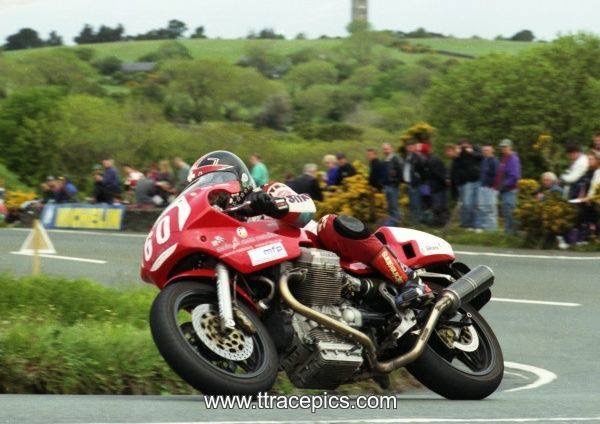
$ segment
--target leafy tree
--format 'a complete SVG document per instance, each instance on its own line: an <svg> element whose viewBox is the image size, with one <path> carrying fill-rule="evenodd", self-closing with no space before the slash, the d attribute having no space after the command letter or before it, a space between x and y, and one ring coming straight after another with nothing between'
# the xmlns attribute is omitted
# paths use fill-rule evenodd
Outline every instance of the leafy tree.
<svg viewBox="0 0 600 424"><path fill-rule="evenodd" d="M528 30L521 30L513 35L510 39L512 41L519 41L530 42L535 40L535 36L532 31Z"/></svg>
<svg viewBox="0 0 600 424"><path fill-rule="evenodd" d="M208 38L205 33L205 29L204 26L198 26L190 37L190 38L195 39L204 39Z"/></svg>
<svg viewBox="0 0 600 424"><path fill-rule="evenodd" d="M43 46L44 42L40 38L37 32L30 28L23 28L16 33L7 37L5 46L3 47L7 50L16 50L34 48Z"/></svg>
<svg viewBox="0 0 600 424"><path fill-rule="evenodd" d="M306 40L307 38L307 37L306 33L303 32L299 32L294 38L297 40Z"/></svg>
<svg viewBox="0 0 600 424"><path fill-rule="evenodd" d="M95 35L94 30L92 26L88 24L85 24L83 28L80 32L79 35L74 38L74 41L78 44L87 44L94 43L95 41Z"/></svg>
<svg viewBox="0 0 600 424"><path fill-rule="evenodd" d="M334 65L322 60L314 60L309 62L300 64L292 68L285 78L293 87L306 88L315 84L332 84L337 81L338 73Z"/></svg>
<svg viewBox="0 0 600 424"><path fill-rule="evenodd" d="M492 142L508 137L517 143L517 150L523 157L525 176L537 177L539 171L548 169L552 164L546 163L535 146L540 134L549 134L555 143L562 144L569 140L587 140L599 124L600 108L600 38L588 35L578 35L561 38L554 42L516 55L496 55L462 63L453 67L444 75L435 81L425 100L431 123L438 128L441 141L467 137L478 142Z"/></svg>
<svg viewBox="0 0 600 424"><path fill-rule="evenodd" d="M333 85L313 85L295 94L294 101L296 112L296 119L300 122L308 121L321 122L326 121L335 107L334 94L337 88Z"/></svg>
<svg viewBox="0 0 600 424"><path fill-rule="evenodd" d="M97 68L103 75L112 75L121 69L122 61L118 57L114 56L109 56L96 60L92 65Z"/></svg>
<svg viewBox="0 0 600 424"><path fill-rule="evenodd" d="M182 38L184 34L188 29L187 25L183 22L177 19L173 19L168 22L167 29L170 39L175 39Z"/></svg>
<svg viewBox="0 0 600 424"><path fill-rule="evenodd" d="M60 89L47 87L43 88L32 88L17 92L4 101L0 107L0 149L3 153L1 161L10 169L14 170L22 181L32 186L36 186L47 175L57 170L60 159L60 153L55 143L55 137L54 122L59 118L57 106L63 94Z"/></svg>
<svg viewBox="0 0 600 424"><path fill-rule="evenodd" d="M291 121L293 109L291 100L285 92L284 94L275 94L270 96L263 105L262 109L255 122L260 126L266 126L277 130L281 130L285 129L286 125Z"/></svg>
<svg viewBox="0 0 600 424"><path fill-rule="evenodd" d="M172 59L190 59L192 58L191 54L185 45L178 41L168 41L161 44L157 50L143 56L139 58L140 61L145 62L158 62L167 60Z"/></svg>
<svg viewBox="0 0 600 424"><path fill-rule="evenodd" d="M274 29L270 28L264 28L266 29L262 29L257 35L254 31L252 31L248 34L246 38L249 39L285 39L285 36L283 34L279 34L274 31Z"/></svg>
<svg viewBox="0 0 600 424"><path fill-rule="evenodd" d="M120 41L123 39L123 35L125 31L124 27L120 24L113 28L102 24L96 33L90 24L85 24L79 35L74 38L74 41L78 44L85 44L100 43Z"/></svg>
<svg viewBox="0 0 600 424"><path fill-rule="evenodd" d="M289 70L291 65L290 60L281 54L275 51L267 44L256 42L250 42L246 47L244 56L238 61L238 65L246 67L255 67L260 73L269 78L276 79L280 78Z"/></svg>
<svg viewBox="0 0 600 424"><path fill-rule="evenodd" d="M63 38L59 35L58 35L56 31L51 31L48 38L45 42L45 45L50 46L59 46L63 45Z"/></svg>

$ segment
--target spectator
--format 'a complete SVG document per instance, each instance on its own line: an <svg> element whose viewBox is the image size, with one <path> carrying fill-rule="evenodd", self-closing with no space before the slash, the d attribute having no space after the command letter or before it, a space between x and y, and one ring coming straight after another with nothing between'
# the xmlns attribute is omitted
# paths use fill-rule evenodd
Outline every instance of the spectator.
<svg viewBox="0 0 600 424"><path fill-rule="evenodd" d="M104 169L102 176L102 182L105 189L109 191L115 196L119 195L121 192L121 185L119 175L117 171L114 166L114 161L111 159L105 159L101 162Z"/></svg>
<svg viewBox="0 0 600 424"><path fill-rule="evenodd" d="M454 144L447 144L444 148L444 153L447 158L450 159L450 170L448 175L446 184L450 189L451 194L453 199L458 199L458 178L459 169L457 164L458 158L460 152L458 146Z"/></svg>
<svg viewBox="0 0 600 424"><path fill-rule="evenodd" d="M366 156L369 163L370 170L369 173L369 185L378 190L378 191L382 190L383 186L384 172L384 165L378 157L377 151L373 148L369 148L366 152Z"/></svg>
<svg viewBox="0 0 600 424"><path fill-rule="evenodd" d="M156 206L160 205L164 202L163 198L159 196L156 188L155 183L152 179L152 171L147 171L138 181L134 189L135 201L137 205L142 206Z"/></svg>
<svg viewBox="0 0 600 424"><path fill-rule="evenodd" d="M66 183L65 178L55 178L51 176L46 178L46 183L41 186L44 191L44 198L43 203L68 203L72 201L65 187Z"/></svg>
<svg viewBox="0 0 600 424"><path fill-rule="evenodd" d="M161 160L158 164L158 173L156 177L158 182L165 182L170 184L168 185L172 185L174 180L174 173L172 168L168 160Z"/></svg>
<svg viewBox="0 0 600 424"><path fill-rule="evenodd" d="M421 144L421 154L425 157L424 173L425 183L428 188L431 201L431 210L432 216L430 223L435 226L443 226L448 222L449 216L448 209L447 186L448 173L443 161L432 153L430 144Z"/></svg>
<svg viewBox="0 0 600 424"><path fill-rule="evenodd" d="M403 165L403 182L406 184L409 201L410 221L412 225L417 224L421 221L423 212L422 210L421 193L420 188L423 181L423 175L425 158L418 151L418 144L416 140L409 140L405 146L405 153Z"/></svg>
<svg viewBox="0 0 600 424"><path fill-rule="evenodd" d="M596 132L595 136L594 134L592 149L595 153L600 154L600 132Z"/></svg>
<svg viewBox="0 0 600 424"><path fill-rule="evenodd" d="M69 202L73 202L77 201L77 197L78 191L77 187L67 178L65 176L61 176L57 178L61 181L64 181L64 187L65 191L69 198Z"/></svg>
<svg viewBox="0 0 600 424"><path fill-rule="evenodd" d="M388 143L383 143L382 148L384 156L383 191L386 197L389 217L384 225L395 226L400 223L401 215L399 205L399 187L402 176L402 163L400 158L395 154L392 146Z"/></svg>
<svg viewBox="0 0 600 424"><path fill-rule="evenodd" d="M144 174L138 171L130 165L126 164L122 166L125 177L125 186L133 189L136 185L139 180L144 177Z"/></svg>
<svg viewBox="0 0 600 424"><path fill-rule="evenodd" d="M337 158L333 155L329 154L324 156L323 161L324 164L327 169L325 176L325 181L328 186L335 186L339 180L339 168Z"/></svg>
<svg viewBox="0 0 600 424"><path fill-rule="evenodd" d="M316 164L310 163L304 166L303 174L290 181L289 185L292 190L299 194L308 194L313 200L322 201L323 197L322 191L318 180L316 177L318 168Z"/></svg>
<svg viewBox="0 0 600 424"><path fill-rule="evenodd" d="M345 178L353 176L356 174L356 170L353 165L349 163L344 153L337 153L336 157L338 164L338 180L336 185L340 185Z"/></svg>
<svg viewBox="0 0 600 424"><path fill-rule="evenodd" d="M587 154L588 164L588 169L585 174L580 180L580 192L577 198L579 200L578 207L578 215L575 229L569 233L569 243L574 243L579 245L586 244L590 238L597 235L599 215L595 202L592 201L598 191L600 182L600 155L592 150Z"/></svg>
<svg viewBox="0 0 600 424"><path fill-rule="evenodd" d="M478 213L477 224L478 229L490 231L496 231L498 227L497 217L498 215L498 209L497 200L498 194L494 187L495 178L499 164L498 160L495 156L493 146L489 145L482 146L482 154L483 158L481 162L480 179L480 184L477 208Z"/></svg>
<svg viewBox="0 0 600 424"><path fill-rule="evenodd" d="M515 234L516 228L513 214L516 207L517 199L517 184L521 176L521 166L519 157L513 150L513 142L508 139L504 139L499 144L502 157L496 175L494 183L494 187L500 194L500 200L504 222L505 232L509 234Z"/></svg>
<svg viewBox="0 0 600 424"><path fill-rule="evenodd" d="M571 161L571 165L560 177L561 182L563 182L565 186L564 196L568 199L572 199L577 198L581 188L582 179L588 170L588 156L582 153L581 149L576 143L569 143L566 147L566 151L568 156Z"/></svg>
<svg viewBox="0 0 600 424"><path fill-rule="evenodd" d="M255 153L250 156L250 162L252 166L251 175L257 185L257 186L261 187L269 182L269 175L268 170L266 166L262 161L261 155Z"/></svg>
<svg viewBox="0 0 600 424"><path fill-rule="evenodd" d="M154 162L150 165L149 170L145 175L150 179L155 182L159 181L159 175L158 164Z"/></svg>
<svg viewBox="0 0 600 424"><path fill-rule="evenodd" d="M456 166L456 180L460 204L460 227L471 229L478 227L477 218L477 208L481 174L481 165L482 155L468 140L462 139L459 143L459 154L453 162L453 166Z"/></svg>
<svg viewBox="0 0 600 424"><path fill-rule="evenodd" d="M546 197L546 196L552 193L555 193L562 196L562 189L558 183L558 178L555 173L551 172L544 172L540 178L541 185L540 189L536 194L536 200L543 201Z"/></svg>
<svg viewBox="0 0 600 424"><path fill-rule="evenodd" d="M176 169L175 188L178 193L182 192L188 184L187 180L190 169L190 166L180 157L176 157L173 159L173 163Z"/></svg>

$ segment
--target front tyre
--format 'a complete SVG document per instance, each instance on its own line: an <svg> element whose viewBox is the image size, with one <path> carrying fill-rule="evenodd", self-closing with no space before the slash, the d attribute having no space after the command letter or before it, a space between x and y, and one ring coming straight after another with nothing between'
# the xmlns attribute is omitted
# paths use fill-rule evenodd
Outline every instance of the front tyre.
<svg viewBox="0 0 600 424"><path fill-rule="evenodd" d="M150 314L150 325L153 338L158 350L169 365L180 377L196 389L208 395L252 395L269 390L274 384L278 370L278 358L275 346L263 324L251 309L242 304L237 305L238 324L233 332L222 333L218 326L218 302L214 284L195 282L177 282L166 287L157 296L152 306Z"/></svg>
<svg viewBox="0 0 600 424"><path fill-rule="evenodd" d="M459 321L469 314L471 323L470 331L475 330L478 343L476 349L474 344L472 335L466 334L453 344L447 333L453 329L461 328L442 323L436 327L436 331L431 337L428 345L422 355L415 361L407 366L407 370L420 382L429 389L448 399L463 400L477 400L485 398L492 394L499 386L503 378L504 366L501 348L492 330L482 316L471 305L465 304L450 321Z"/></svg>

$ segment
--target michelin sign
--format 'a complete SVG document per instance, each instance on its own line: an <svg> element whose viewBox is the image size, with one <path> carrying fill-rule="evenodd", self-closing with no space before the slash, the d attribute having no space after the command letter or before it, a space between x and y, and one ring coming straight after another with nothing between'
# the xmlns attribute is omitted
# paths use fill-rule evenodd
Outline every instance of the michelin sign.
<svg viewBox="0 0 600 424"><path fill-rule="evenodd" d="M92 205L88 204L47 204L44 208L41 215L41 221L45 228L68 229L122 230L123 219L126 208L122 205L96 204Z"/></svg>

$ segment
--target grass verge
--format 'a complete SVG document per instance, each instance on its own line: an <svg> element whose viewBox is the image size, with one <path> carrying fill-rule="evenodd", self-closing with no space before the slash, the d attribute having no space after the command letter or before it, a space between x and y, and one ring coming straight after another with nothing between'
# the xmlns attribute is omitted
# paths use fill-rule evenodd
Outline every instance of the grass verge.
<svg viewBox="0 0 600 424"><path fill-rule="evenodd" d="M20 278L0 273L0 377L0 393L78 394L191 394L195 391L172 372L159 354L152 340L148 325L148 312L156 291L150 288L123 290L108 288L87 280L69 280L44 276ZM372 381L356 384L343 386L337 390L341 393L382 393ZM403 370L392 375L391 391L401 391L416 384ZM281 374L272 392L286 394L308 392L294 388L285 375Z"/></svg>

